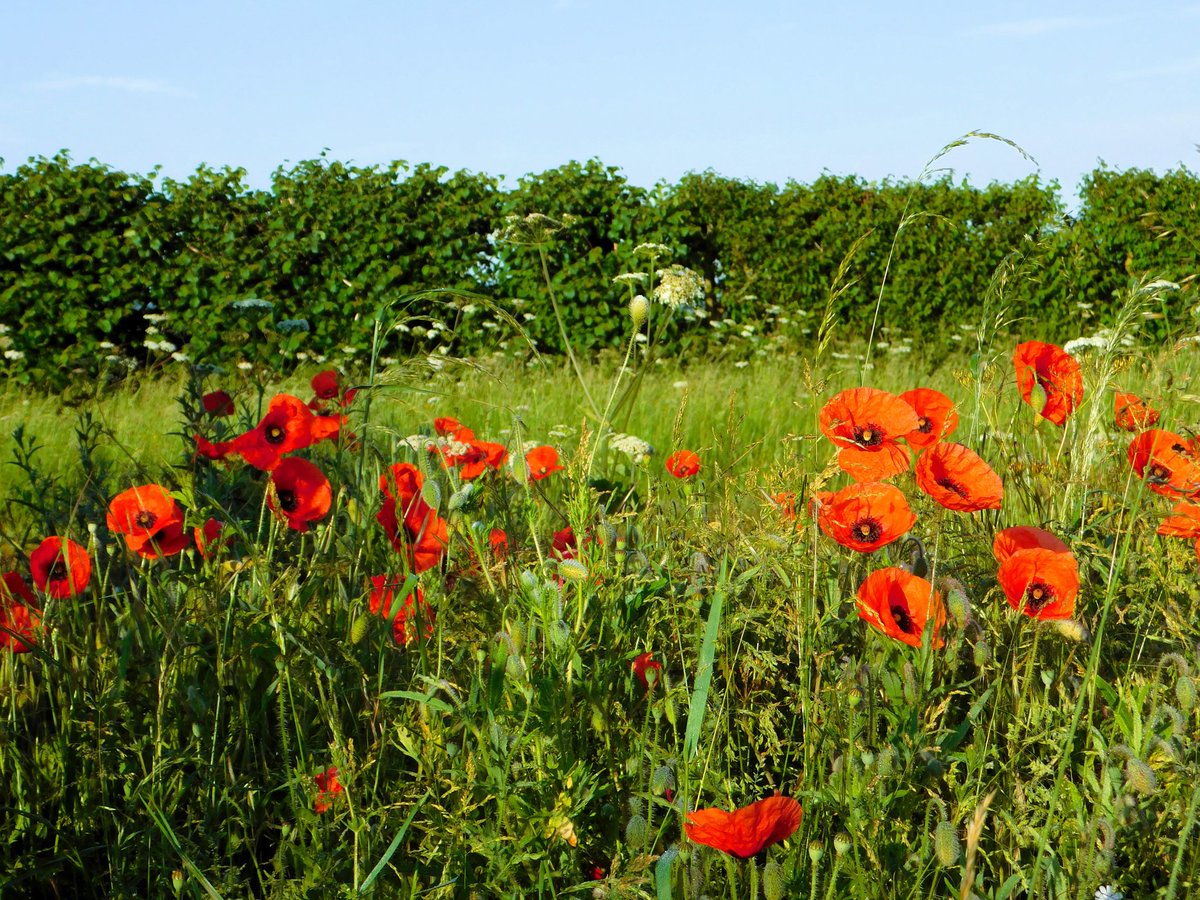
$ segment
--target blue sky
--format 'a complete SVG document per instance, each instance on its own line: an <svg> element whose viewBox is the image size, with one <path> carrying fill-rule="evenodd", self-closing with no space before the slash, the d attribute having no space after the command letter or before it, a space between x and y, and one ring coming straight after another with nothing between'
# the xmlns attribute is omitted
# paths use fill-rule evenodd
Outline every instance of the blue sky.
<svg viewBox="0 0 1200 900"><path fill-rule="evenodd" d="M274 167L320 154L365 165L403 158L515 177L594 155L642 185L710 168L725 176L763 181L812 180L825 171L876 179L915 176L942 145L974 128L999 133L1017 142L1038 160L1043 180L1058 179L1067 197L1100 159L1117 168L1200 168L1200 3L951 3L625 2L621 0L550 0L407 2L56 2L7 3L0 38L0 155L8 172L29 157L68 149L77 161L92 157L123 170L185 177L200 164L243 166L255 186L265 186ZM985 140L942 160L975 183L1018 178L1038 170L1008 147Z"/></svg>

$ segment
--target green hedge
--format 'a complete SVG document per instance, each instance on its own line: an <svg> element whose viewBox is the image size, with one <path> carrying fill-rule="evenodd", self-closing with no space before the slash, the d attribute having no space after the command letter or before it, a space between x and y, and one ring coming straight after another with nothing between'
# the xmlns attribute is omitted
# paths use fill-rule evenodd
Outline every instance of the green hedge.
<svg viewBox="0 0 1200 900"><path fill-rule="evenodd" d="M284 371L307 359L343 360L370 347L373 311L423 288L453 288L489 296L514 315L543 352L562 349L543 279L543 252L567 328L578 348L619 347L627 335L626 290L611 279L647 266L633 251L644 241L666 244L671 258L705 276L707 316L776 331L798 346L813 338L840 266L858 242L836 310L842 335L867 336L887 271L878 324L906 332L930 349L943 348L957 323L977 321L982 300L1000 263L1015 253L1021 261L1003 299L1027 336L1063 341L1111 317L1112 297L1133 275L1147 272L1185 285L1151 325L1163 336L1195 325L1200 177L1183 168L1165 174L1099 168L1084 179L1079 215L1067 217L1056 185L1030 179L978 188L946 179L916 183L824 175L811 183L759 184L702 172L648 190L629 184L618 169L591 160L524 177L508 190L492 176L429 166L352 167L323 157L275 171L269 191L248 188L244 170L202 168L184 182L119 172L93 161L79 165L62 153L0 173L0 320L3 369L14 379L51 384L109 369L163 363L174 353L214 364L250 363ZM452 327L430 336L421 328L389 332L385 354L397 355L444 345L461 354L489 348L513 334L484 304L425 299L409 309ZM532 212L570 223L540 247L503 236ZM717 335L719 329L692 326L689 339ZM249 297L271 302L271 307L236 305Z"/></svg>

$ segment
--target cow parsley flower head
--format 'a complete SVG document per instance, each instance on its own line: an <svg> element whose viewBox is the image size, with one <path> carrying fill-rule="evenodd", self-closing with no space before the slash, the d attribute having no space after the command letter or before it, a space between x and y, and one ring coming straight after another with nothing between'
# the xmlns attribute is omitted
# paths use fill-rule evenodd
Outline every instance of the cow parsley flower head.
<svg viewBox="0 0 1200 900"><path fill-rule="evenodd" d="M704 287L702 278L695 272L683 266L677 264L665 269L656 270L660 283L654 288L654 299L674 310L691 303L703 297Z"/></svg>
<svg viewBox="0 0 1200 900"><path fill-rule="evenodd" d="M610 439L610 445L613 449L626 454L630 456L635 464L639 464L654 454L654 448L647 442L637 436L615 432Z"/></svg>

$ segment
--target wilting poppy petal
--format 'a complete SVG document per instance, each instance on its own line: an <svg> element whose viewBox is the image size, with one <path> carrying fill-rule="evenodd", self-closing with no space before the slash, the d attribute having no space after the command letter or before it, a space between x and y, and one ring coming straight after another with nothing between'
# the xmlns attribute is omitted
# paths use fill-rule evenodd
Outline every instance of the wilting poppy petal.
<svg viewBox="0 0 1200 900"><path fill-rule="evenodd" d="M947 438L957 428L958 418L953 401L941 392L927 388L920 388L901 393L899 397L910 405L918 417L918 427L903 436L910 446L916 448L925 448Z"/></svg>
<svg viewBox="0 0 1200 900"><path fill-rule="evenodd" d="M90 579L92 563L84 547L70 539L59 536L51 536L44 539L30 555L30 570L33 582L38 590L56 599L63 599L79 595L87 586Z"/></svg>
<svg viewBox="0 0 1200 900"><path fill-rule="evenodd" d="M303 532L307 531L310 523L321 519L329 512L332 496L330 482L317 466L300 457L288 457L279 462L272 472L271 479L274 491L268 492L267 501L271 509L282 512L290 528Z"/></svg>
<svg viewBox="0 0 1200 900"><path fill-rule="evenodd" d="M1035 385L1040 386L1045 394L1045 402L1039 414L1056 425L1063 426L1068 416L1082 403L1083 393L1082 373L1078 363L1071 355L1056 345L1030 340L1017 346L1013 357L1017 383L1022 399L1032 405L1032 392Z"/></svg>
<svg viewBox="0 0 1200 900"><path fill-rule="evenodd" d="M1159 412L1146 404L1137 394L1117 391L1114 397L1114 417L1116 426L1127 431L1139 431L1150 427L1156 424L1160 418Z"/></svg>
<svg viewBox="0 0 1200 900"><path fill-rule="evenodd" d="M1041 529L1029 526L1017 526L1005 529L997 534L993 543L993 553L998 563L1002 563L1015 553L1021 550L1039 548L1067 554L1071 553L1069 546L1054 535Z"/></svg>
<svg viewBox="0 0 1200 900"><path fill-rule="evenodd" d="M918 486L938 503L947 509L964 512L972 512L987 509L1000 509L1004 493L1002 481L986 462L966 446L956 443L938 443L921 454L916 463L915 476Z"/></svg>
<svg viewBox="0 0 1200 900"><path fill-rule="evenodd" d="M1187 440L1175 433L1159 429L1149 429L1132 439L1127 452L1129 463L1139 478L1143 480L1149 489L1164 496L1179 498L1200 493L1200 466L1191 456L1191 445Z"/></svg>
<svg viewBox="0 0 1200 900"><path fill-rule="evenodd" d="M335 798L344 791L344 787L339 783L337 767L329 767L328 769L314 776L314 781L318 790L313 806L315 814L323 814L330 809Z"/></svg>
<svg viewBox="0 0 1200 900"><path fill-rule="evenodd" d="M1073 555L1039 547L1016 551L1000 565L998 579L1009 603L1013 608L1031 617L1044 620L1072 618L1079 586L1078 567Z"/></svg>
<svg viewBox="0 0 1200 900"><path fill-rule="evenodd" d="M754 856L763 850L791 836L800 825L802 814L801 806L795 799L781 796L772 796L730 812L715 808L702 809L687 814L684 829L690 839L697 843L712 847L742 859Z"/></svg>
<svg viewBox="0 0 1200 900"><path fill-rule="evenodd" d="M943 646L939 633L947 615L940 595L928 581L898 567L889 567L872 572L859 587L857 594L858 615L872 627L893 638L915 647L921 647L923 633L928 623L932 628L931 645L936 648Z"/></svg>
<svg viewBox="0 0 1200 900"><path fill-rule="evenodd" d="M872 552L893 541L910 530L916 520L902 492L894 486L882 483L853 484L832 494L821 503L817 516L818 523L823 531L843 546L861 552Z"/></svg>

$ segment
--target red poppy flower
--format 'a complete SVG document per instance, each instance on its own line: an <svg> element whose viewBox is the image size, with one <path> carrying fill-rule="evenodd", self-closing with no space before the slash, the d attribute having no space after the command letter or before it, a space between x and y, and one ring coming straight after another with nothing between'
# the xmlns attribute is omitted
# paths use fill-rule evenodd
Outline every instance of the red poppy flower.
<svg viewBox="0 0 1200 900"><path fill-rule="evenodd" d="M632 671L647 691L655 684L661 682L662 663L654 659L651 652L645 652L636 657L631 664Z"/></svg>
<svg viewBox="0 0 1200 900"><path fill-rule="evenodd" d="M41 622L41 615L32 592L19 573L12 571L4 574L0 589L0 649L6 648L13 653L25 653L30 651L34 645L34 632Z"/></svg>
<svg viewBox="0 0 1200 900"><path fill-rule="evenodd" d="M687 814L684 829L690 839L697 843L716 848L740 859L752 857L769 847L790 837L801 824L802 808L796 799L775 795L730 812L715 808L702 809Z"/></svg>
<svg viewBox="0 0 1200 900"><path fill-rule="evenodd" d="M279 394L272 398L266 415L254 429L239 436L232 441L231 450L242 456L245 461L256 468L267 471L274 469L284 455L310 445L313 441L312 433L313 413L299 398L285 394Z"/></svg>
<svg viewBox="0 0 1200 900"><path fill-rule="evenodd" d="M318 791L313 803L314 813L323 814L332 808L332 804L335 798L345 790L338 780L338 767L329 767L328 769L314 776L314 780Z"/></svg>
<svg viewBox="0 0 1200 900"><path fill-rule="evenodd" d="M872 552L890 543L911 529L916 520L902 492L892 485L881 483L853 484L836 492L821 503L817 516L818 523L823 531L843 546L863 553Z"/></svg>
<svg viewBox="0 0 1200 900"><path fill-rule="evenodd" d="M1075 358L1058 346L1030 340L1017 346L1013 357L1017 383L1022 399L1028 404L1033 405L1032 393L1035 384L1041 387L1045 394L1045 402L1039 414L1056 425L1063 426L1068 416L1082 403L1083 387L1081 368Z"/></svg>
<svg viewBox="0 0 1200 900"><path fill-rule="evenodd" d="M665 461L666 468L676 479L692 478L700 472L700 457L692 450L679 450L668 456Z"/></svg>
<svg viewBox="0 0 1200 900"><path fill-rule="evenodd" d="M314 393L314 398L309 404L310 409L317 410L325 409L329 405L329 401L336 400L343 407L350 405L357 393L356 389L341 390L339 374L333 369L320 372L313 376L310 383Z"/></svg>
<svg viewBox="0 0 1200 900"><path fill-rule="evenodd" d="M184 533L184 511L164 487L156 483L131 488L115 496L110 502L107 515L107 525L110 532L124 535L128 549L146 558L174 555L182 550L189 542Z"/></svg>
<svg viewBox="0 0 1200 900"><path fill-rule="evenodd" d="M400 602L395 593L404 587L406 580L405 576L371 576L372 588L369 601L370 612L392 622L393 639L397 646L405 647L411 642L432 638L435 622L435 613L418 586Z"/></svg>
<svg viewBox="0 0 1200 900"><path fill-rule="evenodd" d="M434 427L438 436L448 436L457 434L465 430L469 431L457 419L450 417L439 417L434 419ZM470 438L474 436L471 432Z"/></svg>
<svg viewBox="0 0 1200 900"><path fill-rule="evenodd" d="M570 558L575 558L578 542L571 527L567 526L559 532L555 532L552 537L552 554L559 559Z"/></svg>
<svg viewBox="0 0 1200 900"><path fill-rule="evenodd" d="M947 437L956 430L958 418L953 401L941 392L926 388L919 388L899 394L900 398L910 405L918 417L918 427L904 435L908 444L915 448L924 448L930 446Z"/></svg>
<svg viewBox="0 0 1200 900"><path fill-rule="evenodd" d="M1014 554L1022 550L1039 548L1070 555L1071 551L1068 545L1052 534L1036 527L1026 526L1017 526L1005 529L997 534L993 543L993 553L998 563L1003 563Z"/></svg>
<svg viewBox="0 0 1200 900"><path fill-rule="evenodd" d="M232 452L233 442L211 442L200 435L193 435L197 446L197 455L215 461L224 460Z"/></svg>
<svg viewBox="0 0 1200 900"><path fill-rule="evenodd" d="M396 463L380 479L380 487L385 496L383 505L376 517L395 549L409 554L414 572L418 573L438 565L448 545L448 525L424 499L421 492L424 476L416 467L408 463Z"/></svg>
<svg viewBox="0 0 1200 900"><path fill-rule="evenodd" d="M1130 443L1127 453L1128 460L1137 475L1151 490L1164 496L1177 498L1200 493L1200 466L1190 455L1192 449L1189 442L1178 434L1159 429L1149 429L1136 436Z"/></svg>
<svg viewBox="0 0 1200 900"><path fill-rule="evenodd" d="M272 472L271 480L274 490L267 493L267 503L272 510L281 512L290 528L302 532L308 531L309 523L322 519L329 512L332 496L330 482L317 466L301 457L289 457L282 460Z"/></svg>
<svg viewBox="0 0 1200 900"><path fill-rule="evenodd" d="M492 528L489 533L489 544L495 557L499 560L506 560L509 554L509 542L507 534L504 530L497 528Z"/></svg>
<svg viewBox="0 0 1200 900"><path fill-rule="evenodd" d="M932 646L938 648L943 645L939 633L946 620L945 609L940 595L928 581L898 567L889 567L872 572L860 586L857 592L857 603L859 617L884 634L915 647L921 647L923 633L928 624L932 627Z"/></svg>
<svg viewBox="0 0 1200 900"><path fill-rule="evenodd" d="M508 449L501 444L475 440L464 442L466 449L447 456L447 463L460 466L459 475L463 480L473 480L489 469L498 470L508 458Z"/></svg>
<svg viewBox="0 0 1200 900"><path fill-rule="evenodd" d="M559 464L557 451L553 447L544 445L533 448L525 456L526 463L530 478L535 481L543 479L556 471L563 470L563 466Z"/></svg>
<svg viewBox="0 0 1200 900"><path fill-rule="evenodd" d="M788 491L784 491L770 495L770 500L785 519L793 520L796 518L795 507L795 493Z"/></svg>
<svg viewBox="0 0 1200 900"><path fill-rule="evenodd" d="M203 526L194 528L193 537L196 548L202 558L207 559L217 551L224 542L219 540L223 529L223 523L210 517Z"/></svg>
<svg viewBox="0 0 1200 900"><path fill-rule="evenodd" d="M51 536L44 539L30 555L30 571L35 587L40 591L58 600L79 595L87 587L91 573L91 561L84 547L70 539L59 536Z"/></svg>
<svg viewBox="0 0 1200 900"><path fill-rule="evenodd" d="M206 412L215 417L232 416L235 412L234 402L230 396L224 389L203 394L201 400L202 406Z"/></svg>
<svg viewBox="0 0 1200 900"><path fill-rule="evenodd" d="M972 512L987 509L1000 509L1004 492L1002 481L986 462L966 446L956 443L938 443L921 454L915 466L915 476L918 486L944 508L957 511Z"/></svg>
<svg viewBox="0 0 1200 900"><path fill-rule="evenodd" d="M1115 395L1114 402L1114 413L1116 426L1127 431L1139 431L1155 425L1160 420L1160 413L1148 405L1136 394L1118 391Z"/></svg>
<svg viewBox="0 0 1200 900"><path fill-rule="evenodd" d="M1195 538L1200 539L1200 503L1179 502L1173 509L1171 515L1164 518L1157 529L1157 534L1185 538Z"/></svg>
<svg viewBox="0 0 1200 900"><path fill-rule="evenodd" d="M833 397L820 411L820 429L839 448L838 465L858 482L882 481L910 468L910 451L898 443L899 439L919 428L919 418L908 403L895 395L875 388L863 387L843 391Z"/></svg>
<svg viewBox="0 0 1200 900"><path fill-rule="evenodd" d="M1080 582L1076 560L1073 555L1039 547L1017 551L1007 558L999 568L998 579L1009 603L1013 608L1031 617L1044 620L1067 619L1072 616Z"/></svg>

